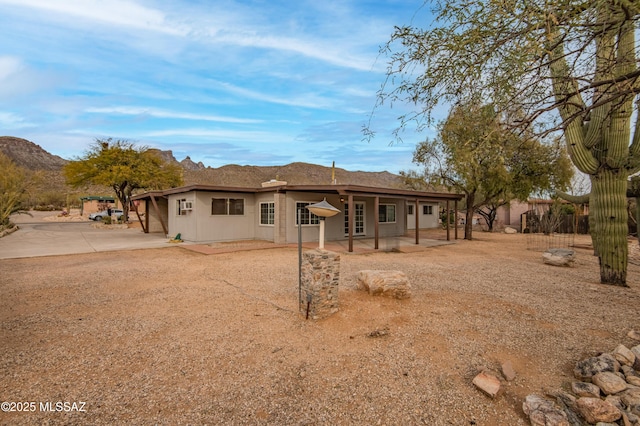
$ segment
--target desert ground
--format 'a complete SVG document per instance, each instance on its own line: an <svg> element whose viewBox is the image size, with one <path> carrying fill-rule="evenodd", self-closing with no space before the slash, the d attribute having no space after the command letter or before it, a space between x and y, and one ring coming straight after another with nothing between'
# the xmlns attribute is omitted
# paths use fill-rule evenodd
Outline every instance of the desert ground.
<svg viewBox="0 0 640 426"><path fill-rule="evenodd" d="M527 249L526 235L475 232L475 239L409 253L388 252L341 255L339 311L325 320L306 320L298 311L297 249L275 248L203 255L175 244L167 248L0 260L0 400L27 403L25 412L0 413L1 424L114 424L441 425L529 425L521 405L526 396L568 387L576 361L613 349L621 343L631 347L637 345L626 333L640 329L640 267L633 257L628 270L629 288L600 285L597 261L588 248L589 237L577 236L576 263L572 268L543 265L541 252ZM356 273L364 268L405 271L412 286L412 298L403 300L374 296L357 289ZM497 398L490 398L472 384L473 377L485 368L500 376L500 365L507 360L512 362L517 378L503 381ZM431 235L442 239L444 230Z"/></svg>

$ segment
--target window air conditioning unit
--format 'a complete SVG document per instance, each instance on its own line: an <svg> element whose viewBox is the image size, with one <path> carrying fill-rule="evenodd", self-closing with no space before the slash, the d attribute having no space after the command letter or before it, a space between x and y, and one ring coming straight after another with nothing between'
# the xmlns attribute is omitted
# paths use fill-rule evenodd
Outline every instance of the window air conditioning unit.
<svg viewBox="0 0 640 426"><path fill-rule="evenodd" d="M193 210L193 201L182 201L181 210L189 211Z"/></svg>

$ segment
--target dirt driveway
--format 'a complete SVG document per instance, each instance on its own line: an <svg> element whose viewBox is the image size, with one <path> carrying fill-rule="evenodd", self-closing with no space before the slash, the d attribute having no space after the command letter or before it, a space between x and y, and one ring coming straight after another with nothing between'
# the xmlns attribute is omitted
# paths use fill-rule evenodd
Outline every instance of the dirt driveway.
<svg viewBox="0 0 640 426"><path fill-rule="evenodd" d="M526 250L525 236L478 233L476 241L463 241L414 253L378 253L341 256L340 311L326 320L306 321L297 311L297 249L283 248L205 255L178 247L20 259L0 260L0 401L29 402L27 412L0 413L1 424L329 424L528 425L521 407L525 395L561 388L571 381L573 365L588 355L611 350L620 343L635 345L626 335L630 329L640 329L640 266L629 265L629 289L599 285L597 261L587 249L577 249L576 267L563 269L542 264L540 252ZM413 298L402 301L369 296L356 289L355 274L362 269L389 269L405 271L413 287ZM510 359L518 376L503 386L496 400L483 395L470 382L482 368L498 372L501 363Z"/></svg>

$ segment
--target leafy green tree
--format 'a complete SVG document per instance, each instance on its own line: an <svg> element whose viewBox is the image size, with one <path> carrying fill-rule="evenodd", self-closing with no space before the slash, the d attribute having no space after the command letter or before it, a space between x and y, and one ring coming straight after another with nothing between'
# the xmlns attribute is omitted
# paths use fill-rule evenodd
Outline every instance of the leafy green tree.
<svg viewBox="0 0 640 426"><path fill-rule="evenodd" d="M446 2L433 1L434 22L427 30L409 26L397 27L386 47L391 54L387 81L379 93L379 101L409 101L417 106L416 110L400 118L401 128L414 119L423 126L429 123L434 109L441 102L456 104L471 91L491 100L501 112L522 111L525 115L511 121L512 125L541 132L562 131L571 160L576 167L591 178L590 209L594 245L600 259L601 283L626 286L627 255L626 190L628 177L640 170L640 119L633 124L632 116L638 111L634 100L640 91L640 75L636 34L640 17L640 3L636 0L567 0L551 2L544 0L451 0Z"/></svg>
<svg viewBox="0 0 640 426"><path fill-rule="evenodd" d="M24 213L29 214L24 209L22 203L24 197L33 181L26 170L16 165L12 160L0 151L0 170L3 170L0 174L0 230L10 226L10 216L15 213Z"/></svg>
<svg viewBox="0 0 640 426"><path fill-rule="evenodd" d="M123 207L124 217L128 217L130 199L134 192L139 189L150 190L164 189L181 185L183 180L181 167L177 164L171 164L163 160L155 150L151 150L146 147L136 147L133 143L123 140L109 139L96 139L84 156L68 163L63 170L67 184L77 188L90 184L107 186L112 188Z"/></svg>
<svg viewBox="0 0 640 426"><path fill-rule="evenodd" d="M497 207L508 204L513 199L525 200L533 193L545 191L555 187L564 188L568 185L573 172L565 152L557 145L545 145L535 138L515 134L503 128L492 106L477 107L472 105L454 107L446 121L440 124L437 138L419 144L414 153L414 163L425 166L424 175L431 184L444 186L451 190L464 193L466 197L465 239L472 239L473 213L478 212L488 219L491 227Z"/></svg>

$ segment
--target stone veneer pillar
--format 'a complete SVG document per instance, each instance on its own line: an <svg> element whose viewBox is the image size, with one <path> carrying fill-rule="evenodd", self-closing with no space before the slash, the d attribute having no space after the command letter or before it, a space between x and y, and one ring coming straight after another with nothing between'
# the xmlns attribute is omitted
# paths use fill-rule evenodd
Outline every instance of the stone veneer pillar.
<svg viewBox="0 0 640 426"><path fill-rule="evenodd" d="M338 288L340 276L340 256L336 253L325 250L317 249L304 252L302 257L301 288L299 307L300 312L305 318L318 319L326 318L338 311Z"/></svg>

